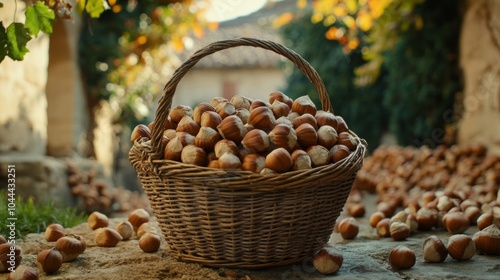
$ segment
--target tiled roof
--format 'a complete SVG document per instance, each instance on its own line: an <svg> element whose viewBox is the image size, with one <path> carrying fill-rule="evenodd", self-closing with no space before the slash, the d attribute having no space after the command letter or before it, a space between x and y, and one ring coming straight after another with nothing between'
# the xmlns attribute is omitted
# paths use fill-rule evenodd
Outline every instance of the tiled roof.
<svg viewBox="0 0 500 280"><path fill-rule="evenodd" d="M286 0L277 2L270 2L260 10L252 14L227 21L221 23L216 31L207 31L202 39L194 39L193 46L190 50L183 53L181 57L184 62L191 54L210 43L222 40L243 37L251 37L270 40L276 42L281 43L281 38L277 29L273 28L272 24L274 19L285 12L289 11L295 7L296 0ZM200 60L195 67L200 68L268 68L277 67L283 58L271 51L250 47L237 47L223 50L210 55Z"/></svg>

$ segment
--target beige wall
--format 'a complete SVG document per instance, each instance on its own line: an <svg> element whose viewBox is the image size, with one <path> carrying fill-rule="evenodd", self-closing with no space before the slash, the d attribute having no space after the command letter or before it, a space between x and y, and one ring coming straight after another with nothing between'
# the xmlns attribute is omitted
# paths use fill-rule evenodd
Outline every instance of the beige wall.
<svg viewBox="0 0 500 280"><path fill-rule="evenodd" d="M41 155L45 154L47 139L47 102L45 94L47 75L49 37L41 33L38 37L31 40L28 44L29 51L23 61L14 61L7 57L0 64L0 131L0 153L19 152L28 154ZM0 9L0 18L6 27L13 21L15 8L15 1L3 1L4 7ZM17 0L17 8L16 21L24 22L25 3Z"/></svg>
<svg viewBox="0 0 500 280"><path fill-rule="evenodd" d="M285 77L282 69L273 69L191 69L183 78L179 84L175 93L172 106L180 104L194 107L197 104L201 102L209 102L212 98L224 95L224 84L234 84L236 93L250 98L268 100L268 95L271 91L280 90L285 86Z"/></svg>
<svg viewBox="0 0 500 280"><path fill-rule="evenodd" d="M469 0L464 18L460 46L461 53L460 60L463 71L465 84L464 113L459 129L458 140L460 144L475 143L482 143L487 145L493 153L500 154L500 28L500 1L476 0Z"/></svg>

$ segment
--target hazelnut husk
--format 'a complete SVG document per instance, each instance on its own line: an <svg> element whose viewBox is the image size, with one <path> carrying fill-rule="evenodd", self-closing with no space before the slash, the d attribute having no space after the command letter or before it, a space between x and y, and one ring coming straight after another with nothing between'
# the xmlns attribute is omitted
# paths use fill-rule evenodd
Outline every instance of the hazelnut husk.
<svg viewBox="0 0 500 280"><path fill-rule="evenodd" d="M343 255L333 252L331 252L325 249L322 249L316 253L313 258L313 265L316 270L321 273L326 275L335 273L339 270L342 265L343 261Z"/></svg>

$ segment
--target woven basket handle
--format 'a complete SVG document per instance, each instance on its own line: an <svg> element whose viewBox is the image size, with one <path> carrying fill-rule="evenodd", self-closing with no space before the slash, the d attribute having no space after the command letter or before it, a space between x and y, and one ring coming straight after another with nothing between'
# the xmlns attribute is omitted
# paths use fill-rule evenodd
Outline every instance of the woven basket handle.
<svg viewBox="0 0 500 280"><path fill-rule="evenodd" d="M318 91L323 110L333 112L333 110L326 87L316 70L305 60L299 55L292 50L280 44L271 41L252 38L239 38L237 39L225 40L214 42L199 50L195 53L176 70L173 75L164 88L162 96L159 102L159 106L156 112L156 116L154 121L155 125L152 132L152 139L151 144L153 155L153 159L161 159L163 152L161 145L161 141L163 134L163 130L158 128L164 127L167 121L176 87L185 74L201 59L206 56L225 49L241 46L247 46L258 47L272 51L287 58L295 64L309 79L314 85Z"/></svg>

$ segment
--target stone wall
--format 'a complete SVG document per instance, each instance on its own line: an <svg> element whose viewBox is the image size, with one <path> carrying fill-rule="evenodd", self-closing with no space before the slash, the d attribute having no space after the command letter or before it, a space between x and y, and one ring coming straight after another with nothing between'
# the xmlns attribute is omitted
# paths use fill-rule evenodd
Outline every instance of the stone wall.
<svg viewBox="0 0 500 280"><path fill-rule="evenodd" d="M459 129L458 142L462 144L473 143L482 143L488 146L491 152L500 154L500 27L500 1L482 0L468 0L461 32L460 48L461 52L460 56L461 66L463 70L465 87L463 107L464 114Z"/></svg>
<svg viewBox="0 0 500 280"><path fill-rule="evenodd" d="M49 37L41 33L37 38L33 38L28 44L29 51L23 61L14 61L7 57L0 64L0 83L1 87L0 94L0 131L0 154L10 152L17 152L38 155L44 155L47 142L47 100L45 94L48 61ZM24 22L25 3L22 1L3 1L4 7L0 9L0 18L5 26L7 26L14 20L15 2L17 3L16 21Z"/></svg>

